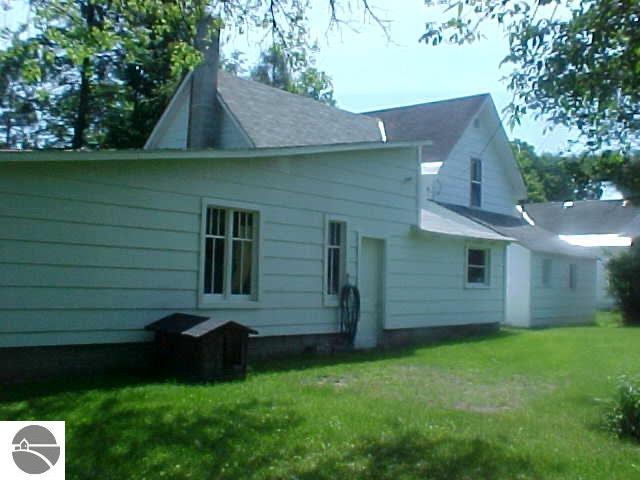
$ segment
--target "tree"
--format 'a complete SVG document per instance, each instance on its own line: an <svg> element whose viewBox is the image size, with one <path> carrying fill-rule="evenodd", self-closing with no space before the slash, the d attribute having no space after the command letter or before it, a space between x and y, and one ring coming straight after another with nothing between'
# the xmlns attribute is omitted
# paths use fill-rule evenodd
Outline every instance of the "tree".
<svg viewBox="0 0 640 480"><path fill-rule="evenodd" d="M29 40L21 40L18 34L14 34L11 47L0 53L0 129L4 130L4 135L0 138L0 142L6 148L17 145L23 148L28 148L36 144L38 123L37 106L40 102L36 94L35 84L37 77L37 67L31 60L33 49L37 47Z"/></svg>
<svg viewBox="0 0 640 480"><path fill-rule="evenodd" d="M618 153L606 152L596 154L577 156L563 156L547 154L537 155L532 146L520 140L515 140L512 144L513 152L527 186L528 200L532 202L595 199L601 198L606 183L611 182L624 191L625 179L631 164L628 158Z"/></svg>
<svg viewBox="0 0 640 480"><path fill-rule="evenodd" d="M333 96L333 87L331 79L326 73L318 70L315 66L315 59L309 54L317 51L317 46L310 48L299 48L286 54L282 46L274 44L266 51L262 52L259 63L251 70L250 75L253 80L293 93L309 97L331 105L336 105Z"/></svg>
<svg viewBox="0 0 640 480"><path fill-rule="evenodd" d="M274 42L288 58L292 54L298 55L306 46L308 0L202 0L171 2L157 0L30 0L29 23L16 36L4 31L6 39L10 37L9 47L2 52L3 62L10 56L13 67L9 81L1 85L4 94L0 109L9 146L20 146L36 137L36 147L107 148L140 147L159 116L171 93L186 72L202 60L194 44L195 28L202 15L213 15L221 20L213 28L223 27L226 32L261 29L271 33ZM330 103L332 98L329 78L307 59L306 68L294 70L298 91ZM337 25L343 21L340 12L352 10L348 7L358 5L373 16L366 0L327 0L330 24ZM20 42L28 41L33 47L20 57ZM35 107L34 114L19 116L27 103ZM17 126L17 117L28 118L31 125ZM23 102L27 89L36 102ZM301 55L294 64L307 58ZM26 32L35 32L29 38Z"/></svg>
<svg viewBox="0 0 640 480"><path fill-rule="evenodd" d="M483 23L492 22L503 26L509 38L510 52L503 61L513 67L508 76L508 86L513 93L513 100L509 108L512 122L519 122L521 116L529 112L552 123L578 129L586 145L593 151L610 148L628 153L640 147L640 47L640 29L638 25L640 2L618 0L425 0L429 6L444 4L453 14L443 23L430 22L421 40L434 45L445 41L459 44L480 39Z"/></svg>
<svg viewBox="0 0 640 480"><path fill-rule="evenodd" d="M615 256L608 261L607 267L609 272L610 284L610 290L622 314L623 322L628 325L640 325L640 284L637 279L640 278L640 243L637 238L630 249Z"/></svg>

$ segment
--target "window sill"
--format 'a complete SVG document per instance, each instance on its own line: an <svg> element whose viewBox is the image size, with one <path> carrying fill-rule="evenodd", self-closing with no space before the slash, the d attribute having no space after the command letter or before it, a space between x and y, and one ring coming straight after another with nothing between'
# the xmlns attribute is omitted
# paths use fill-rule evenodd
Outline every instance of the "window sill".
<svg viewBox="0 0 640 480"><path fill-rule="evenodd" d="M491 285L489 284L473 283L466 283L465 286L466 289L490 289L491 287Z"/></svg>
<svg viewBox="0 0 640 480"><path fill-rule="evenodd" d="M323 297L323 306L326 307L338 307L339 305L339 299L337 295L326 295L326 293Z"/></svg>
<svg viewBox="0 0 640 480"><path fill-rule="evenodd" d="M201 299L198 303L198 309L204 310L209 309L257 309L262 308L262 303L258 301L244 300L232 301L234 300L205 300Z"/></svg>

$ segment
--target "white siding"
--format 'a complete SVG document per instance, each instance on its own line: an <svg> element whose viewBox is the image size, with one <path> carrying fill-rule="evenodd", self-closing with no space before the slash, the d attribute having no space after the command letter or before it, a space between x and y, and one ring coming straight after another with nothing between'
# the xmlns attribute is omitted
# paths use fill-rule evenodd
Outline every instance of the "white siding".
<svg viewBox="0 0 640 480"><path fill-rule="evenodd" d="M251 146L246 137L241 130L230 114L225 111L222 111L222 117L220 135L220 143L219 148L230 149L237 149L250 148Z"/></svg>
<svg viewBox="0 0 640 480"><path fill-rule="evenodd" d="M532 295L531 299L532 309L532 326L542 326L591 322L595 320L596 290L596 260L586 259L533 252L531 257L532 261L531 272ZM542 280L542 265L545 258L551 259L551 280L549 286L543 286ZM569 264L577 264L577 282L575 291L569 287Z"/></svg>
<svg viewBox="0 0 640 480"><path fill-rule="evenodd" d="M366 234L387 238L386 328L394 328L501 321L503 310L503 247L493 243L490 289L464 289L465 240L440 237L425 238L410 232L417 219L415 194L416 152L411 149L380 152L365 152L268 159L93 162L0 164L0 346L142 341L150 339L143 326L171 312L183 311L240 321L257 328L262 335L336 332L338 311L323 303L323 227L326 214L346 218L349 233L347 267L351 282L357 281L358 237ZM259 205L263 224L260 303L253 308L197 309L201 212L203 197Z"/></svg>
<svg viewBox="0 0 640 480"><path fill-rule="evenodd" d="M185 82L179 89L176 94L172 99L167 111L163 115L159 122L153 135L153 142L152 140L146 148L169 149L181 149L186 148L187 142L187 130L189 115L190 82Z"/></svg>
<svg viewBox="0 0 640 480"><path fill-rule="evenodd" d="M486 109L478 116L479 122L477 127L471 122L445 161L438 174L433 190L433 200L457 205L470 206L470 166L471 158L479 158L482 162L482 200L481 209L502 214L516 215L515 206L518 200L512 189L503 161L500 157L496 148L497 141L501 141L496 135L495 127L491 127L490 112Z"/></svg>
<svg viewBox="0 0 640 480"><path fill-rule="evenodd" d="M527 327L531 326L531 262L532 256L531 251L517 244L512 244L507 247L507 280L505 314L505 323L509 325L520 327Z"/></svg>

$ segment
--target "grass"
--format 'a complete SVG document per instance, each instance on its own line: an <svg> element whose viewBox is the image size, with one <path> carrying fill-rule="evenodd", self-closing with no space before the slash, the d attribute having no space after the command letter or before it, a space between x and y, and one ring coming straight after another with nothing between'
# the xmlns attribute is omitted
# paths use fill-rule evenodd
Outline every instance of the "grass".
<svg viewBox="0 0 640 480"><path fill-rule="evenodd" d="M617 439L604 428L602 418L615 389L615 377L621 374L637 374L640 367L640 329L616 327L610 320L605 327L564 328L533 331L504 331L492 337L398 351L323 358L306 358L255 365L247 381L212 385L196 385L122 377L6 387L0 393L0 420L66 420L67 478L134 479L147 478L360 479L625 479L640 478L640 445Z"/></svg>

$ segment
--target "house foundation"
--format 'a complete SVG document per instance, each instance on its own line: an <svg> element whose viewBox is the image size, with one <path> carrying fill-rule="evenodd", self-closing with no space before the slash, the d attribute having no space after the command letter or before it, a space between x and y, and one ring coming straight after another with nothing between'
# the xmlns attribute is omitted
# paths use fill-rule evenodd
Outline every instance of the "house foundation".
<svg viewBox="0 0 640 480"><path fill-rule="evenodd" d="M137 374L151 372L154 361L154 344L149 343L136 343L77 345L0 348L0 382L5 383L25 382L46 379L80 377L87 377L98 374L113 372L133 373ZM248 352L249 366L253 362L266 359L306 354L329 355L347 350L345 338L341 333L323 334L255 337L249 339ZM438 342L475 336L489 335L498 331L501 325L496 323L389 330L382 331L379 347L385 349Z"/></svg>

